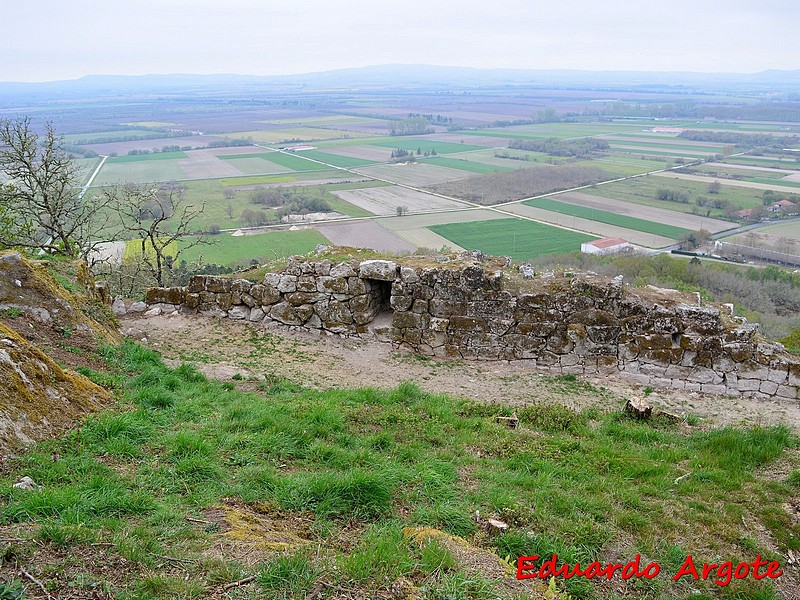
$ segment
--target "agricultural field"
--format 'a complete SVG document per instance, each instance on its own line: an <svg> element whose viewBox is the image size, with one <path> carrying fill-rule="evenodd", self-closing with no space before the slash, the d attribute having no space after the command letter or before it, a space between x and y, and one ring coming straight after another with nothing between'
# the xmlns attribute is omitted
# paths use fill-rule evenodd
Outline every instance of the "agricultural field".
<svg viewBox="0 0 800 600"><path fill-rule="evenodd" d="M129 161L113 162L109 159L100 171L94 181L94 185L110 185L124 183L148 183L187 179L187 175L180 164L179 159Z"/></svg>
<svg viewBox="0 0 800 600"><path fill-rule="evenodd" d="M742 180L726 179L719 181L724 183L728 186L761 190L768 190L791 193L793 188L800 188L800 182L780 180L774 180L770 178L760 177L754 177L746 181ZM701 175L695 175L672 171L668 172L655 174L658 177L678 179L703 183L707 185L716 180L712 177Z"/></svg>
<svg viewBox="0 0 800 600"><path fill-rule="evenodd" d="M793 221L785 222L765 227L760 227L755 231L759 234L795 240L800 241L800 221L794 219ZM747 236L747 234L738 234L735 238L743 238ZM737 243L744 243L740 241ZM731 242L734 238L731 238Z"/></svg>
<svg viewBox="0 0 800 600"><path fill-rule="evenodd" d="M316 224L316 228L334 245L373 249L382 252L394 254L407 254L415 251L417 246L386 229L373 219L355 222L323 223Z"/></svg>
<svg viewBox="0 0 800 600"><path fill-rule="evenodd" d="M239 139L249 139L255 142L275 144L316 141L320 140L345 139L364 137L369 137L371 134L351 131L310 127L293 127L282 129L270 129L232 132L226 133L224 137Z"/></svg>
<svg viewBox="0 0 800 600"><path fill-rule="evenodd" d="M437 156L423 159L422 163L429 164L467 171L467 172L483 174L488 173L514 170L513 168L505 166L493 165L489 165L481 162L477 162L463 158L456 158Z"/></svg>
<svg viewBox="0 0 800 600"><path fill-rule="evenodd" d="M634 217L563 202L549 198L541 198L525 201L523 204L563 214L608 224L668 238L676 239L691 230Z"/></svg>
<svg viewBox="0 0 800 600"><path fill-rule="evenodd" d="M403 149L409 151L431 152L435 151L438 155L458 153L484 149L484 147L454 142L438 141L425 138L426 137L389 137L385 139L378 138L369 140L370 144L386 147Z"/></svg>
<svg viewBox="0 0 800 600"><path fill-rule="evenodd" d="M257 260L262 263L275 258L312 252L318 244L328 244L329 242L320 232L313 228L307 228L296 231L283 230L235 237L228 235L222 235L209 237L215 243L208 245L198 245L181 252L180 259L189 262L199 262L226 265L247 264L252 260Z"/></svg>
<svg viewBox="0 0 800 600"><path fill-rule="evenodd" d="M477 249L488 254L498 256L510 256L517 260L527 260L547 254L560 254L578 251L582 243L597 239L596 237L531 221L510 218L485 221L433 225L429 228L439 235L466 249Z"/></svg>
<svg viewBox="0 0 800 600"><path fill-rule="evenodd" d="M590 189L591 194L638 204L687 213L705 215L707 208L696 206L695 199L700 197L725 199L735 210L750 208L763 205L761 191L728 185L726 181L720 181L721 187L718 194L709 194L708 183L681 179L661 177L655 175L598 185ZM659 200L656 195L661 188L688 194L690 198L688 204ZM724 215L724 209L710 209L709 217L720 217Z"/></svg>
<svg viewBox="0 0 800 600"><path fill-rule="evenodd" d="M463 203L447 200L431 194L396 186L391 187L369 188L333 191L332 193L338 197L375 215L388 216L396 215L398 207L406 208L405 212L414 213L435 210L448 210L465 208Z"/></svg>
<svg viewBox="0 0 800 600"><path fill-rule="evenodd" d="M446 245L456 251L465 250L462 247L436 233L429 228L432 225L494 220L507 218L507 215L486 209L468 208L464 210L420 215L407 215L383 218L379 220L380 224L414 246L433 249L440 249Z"/></svg>
<svg viewBox="0 0 800 600"><path fill-rule="evenodd" d="M300 156L332 165L345 168L359 167L374 164L377 162L384 162L380 160L371 160L357 157L325 152L314 150L304 150L297 153Z"/></svg>
<svg viewBox="0 0 800 600"><path fill-rule="evenodd" d="M419 187L470 177L470 172L438 166L419 163L397 163L391 164L377 165L359 168L358 172L365 175L404 185Z"/></svg>

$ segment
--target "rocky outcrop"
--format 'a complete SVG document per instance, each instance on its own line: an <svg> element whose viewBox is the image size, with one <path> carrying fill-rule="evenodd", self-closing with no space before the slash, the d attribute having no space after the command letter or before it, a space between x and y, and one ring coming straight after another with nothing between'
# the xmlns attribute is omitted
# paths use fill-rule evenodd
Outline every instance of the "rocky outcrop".
<svg viewBox="0 0 800 600"><path fill-rule="evenodd" d="M110 400L110 394L81 375L62 369L46 355L0 322L0 426L0 451L4 454L47 436L51 436L66 429L76 420L97 409Z"/></svg>
<svg viewBox="0 0 800 600"><path fill-rule="evenodd" d="M148 291L147 304L164 312L179 310L254 322L267 321L349 335L371 336L370 325L379 313L391 314L390 340L397 345L422 354L484 360L520 360L551 372L599 375L616 372L644 385L711 393L797 400L800 383L800 360L757 335L757 326L738 321L715 306L701 305L698 295L654 288L639 289L624 285L622 280L586 275L563 277L518 276L482 263L483 256L476 260L431 266L410 258L405 265L383 260L344 263L291 261L282 273L268 273L260 283L205 275L194 277L186 288L155 288Z"/></svg>

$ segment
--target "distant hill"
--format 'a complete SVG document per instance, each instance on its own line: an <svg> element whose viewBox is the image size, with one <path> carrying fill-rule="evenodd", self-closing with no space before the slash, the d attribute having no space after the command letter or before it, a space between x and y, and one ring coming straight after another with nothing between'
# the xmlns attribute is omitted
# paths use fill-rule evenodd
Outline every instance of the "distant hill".
<svg viewBox="0 0 800 600"><path fill-rule="evenodd" d="M270 89L300 89L307 87L328 89L361 87L378 88L413 88L420 87L439 89L510 86L559 87L614 90L673 88L686 90L783 91L800 91L800 70L787 71L771 70L750 74L680 72L604 71L505 69L485 69L424 65L392 64L281 76L260 76L229 74L157 74L133 76L91 75L79 79L36 83L0 82L0 98L23 97L29 99L52 97L63 99L91 96L104 98L133 94L182 94L200 91L225 91L229 93Z"/></svg>

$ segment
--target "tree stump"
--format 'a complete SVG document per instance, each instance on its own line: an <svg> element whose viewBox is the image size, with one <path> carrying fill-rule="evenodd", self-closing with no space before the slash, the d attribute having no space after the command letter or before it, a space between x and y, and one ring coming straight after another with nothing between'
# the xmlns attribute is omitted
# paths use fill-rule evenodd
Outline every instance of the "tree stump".
<svg viewBox="0 0 800 600"><path fill-rule="evenodd" d="M633 397L627 401L624 410L625 413L630 415L635 418L645 420L651 418L653 408L646 400L640 397Z"/></svg>

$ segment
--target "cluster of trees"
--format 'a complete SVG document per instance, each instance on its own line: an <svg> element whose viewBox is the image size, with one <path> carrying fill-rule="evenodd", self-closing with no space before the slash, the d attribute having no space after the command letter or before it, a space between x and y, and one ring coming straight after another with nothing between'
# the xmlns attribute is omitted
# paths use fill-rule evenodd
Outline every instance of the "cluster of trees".
<svg viewBox="0 0 800 600"><path fill-rule="evenodd" d="M208 145L209 148L229 147L242 146L247 146L252 145L252 139L248 138L247 139L235 138L227 138L223 140L217 140L209 142Z"/></svg>
<svg viewBox="0 0 800 600"><path fill-rule="evenodd" d="M281 218L290 215L300 215L318 212L331 212L332 209L326 197L326 192L320 188L291 188L276 187L272 188L261 188L254 190L250 197L252 203L266 207L272 210L252 209L245 209L238 218L242 226L251 227L280 222Z"/></svg>
<svg viewBox="0 0 800 600"><path fill-rule="evenodd" d="M431 124L445 126L452 125L453 121L452 118L448 117L438 114L431 114L409 113L407 118L417 118L421 117L427 120Z"/></svg>
<svg viewBox="0 0 800 600"><path fill-rule="evenodd" d="M757 133L753 134L745 133L721 131L705 130L684 130L677 136L683 138L693 141L709 142L729 144L733 144L743 149L764 148L772 148L780 150L786 147L800 145L800 136L778 136L767 134Z"/></svg>
<svg viewBox="0 0 800 600"><path fill-rule="evenodd" d="M593 138L583 138L575 140L563 140L559 138L553 137L544 139L532 140L514 140L509 144L509 148L527 151L532 151L545 153L552 156L586 158L590 157L596 153L606 151L610 148L607 142Z"/></svg>
<svg viewBox="0 0 800 600"><path fill-rule="evenodd" d="M427 188L435 192L454 196L485 205L492 205L502 202L516 200L564 189L595 183L604 179L606 174L599 168L574 165L557 165L553 166L540 166L505 172L498 172L434 185Z"/></svg>
<svg viewBox="0 0 800 600"><path fill-rule="evenodd" d="M91 266L99 265L103 255L98 249L104 242L135 239L141 248L140 266L155 283L162 286L168 279L171 266L183 251L207 240L202 236L194 236L193 224L204 208L187 204L184 197L184 189L181 185L143 186L132 185L110 186L90 195L80 187L81 173L70 154L63 149L63 139L57 136L51 124L46 124L40 134L33 128L29 118L0 121L0 169L5 174L6 182L0 185L0 246L26 248L83 260Z"/></svg>
<svg viewBox="0 0 800 600"><path fill-rule="evenodd" d="M687 192L662 188L657 191L656 198L659 200L673 202L683 204L688 204L690 201L690 196Z"/></svg>
<svg viewBox="0 0 800 600"><path fill-rule="evenodd" d="M152 150L144 149L135 149L128 151L127 155L131 156L155 154L163 152L175 152L192 150L193 146L166 145L160 148L153 148Z"/></svg>
<svg viewBox="0 0 800 600"><path fill-rule="evenodd" d="M404 136L426 134L435 132L427 118L420 116L391 122L391 135L396 136Z"/></svg>
<svg viewBox="0 0 800 600"><path fill-rule="evenodd" d="M778 121L795 122L800 121L800 105L796 102L767 101L754 105L723 105L701 104L691 101L668 103L648 104L644 103L634 104L621 101L604 105L597 109L586 109L583 116L620 117L633 117L659 119L666 118L714 119L729 120L735 119L759 121Z"/></svg>

